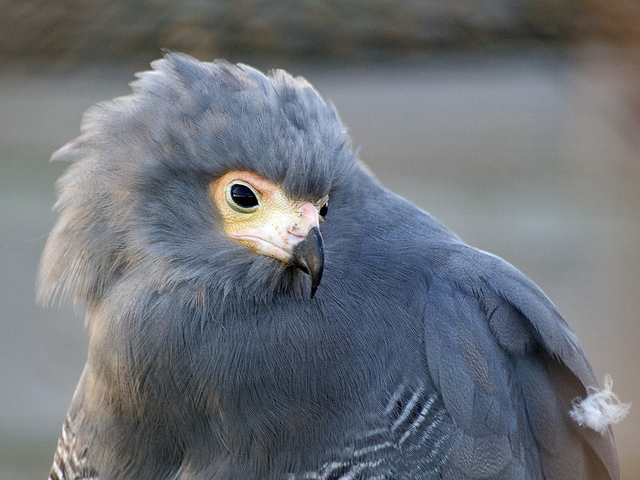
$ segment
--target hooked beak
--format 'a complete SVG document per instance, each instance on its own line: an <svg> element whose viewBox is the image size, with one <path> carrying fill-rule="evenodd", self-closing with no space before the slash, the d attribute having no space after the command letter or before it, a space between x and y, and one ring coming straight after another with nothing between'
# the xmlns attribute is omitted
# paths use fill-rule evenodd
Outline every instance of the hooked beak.
<svg viewBox="0 0 640 480"><path fill-rule="evenodd" d="M312 299L320 283L322 277L324 262L324 254L323 241L318 227L313 227L309 232L304 240L295 245L291 253L291 264L305 273L309 275L311 283L311 297Z"/></svg>

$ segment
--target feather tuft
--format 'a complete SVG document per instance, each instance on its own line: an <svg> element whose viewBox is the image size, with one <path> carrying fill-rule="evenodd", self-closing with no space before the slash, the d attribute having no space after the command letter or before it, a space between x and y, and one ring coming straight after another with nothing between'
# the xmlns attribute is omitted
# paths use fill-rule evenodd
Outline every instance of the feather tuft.
<svg viewBox="0 0 640 480"><path fill-rule="evenodd" d="M621 403L618 397L612 390L612 380L609 374L604 377L604 388L600 390L594 387L588 387L588 396L583 399L577 398L573 400L573 407L569 414L578 424L586 426L600 433L604 433L610 425L617 423L624 419L630 410L630 403Z"/></svg>

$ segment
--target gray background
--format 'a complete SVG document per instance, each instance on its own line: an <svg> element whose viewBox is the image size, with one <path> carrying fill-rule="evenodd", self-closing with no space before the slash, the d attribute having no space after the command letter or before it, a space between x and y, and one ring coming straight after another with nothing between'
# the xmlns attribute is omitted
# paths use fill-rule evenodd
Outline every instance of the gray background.
<svg viewBox="0 0 640 480"><path fill-rule="evenodd" d="M196 54L204 61L223 56L264 68L283 67L310 80L323 95L335 103L365 161L384 184L438 217L470 244L502 256L532 278L558 306L582 342L600 381L609 372L620 397L635 404L625 422L615 427L624 480L640 479L640 348L640 164L637 147L637 115L632 78L638 78L629 58L638 58L636 47L587 42L570 43L566 9L554 28L544 33L549 22L530 20L567 3L552 1L484 1L467 28L453 28L465 9L423 17L442 26L440 38L430 26L399 27L397 36L381 35L390 28L379 9L367 29L334 19L326 35L263 39L259 49L242 47L257 32L273 31L271 26L306 25L283 14L237 14L235 29L229 17L199 17L167 8L172 2L139 2L164 12L160 20L138 16L115 2L111 16L94 11L73 11L74 2L24 2L22 14L10 9L0 22L0 479L46 479L62 421L86 356L87 339L81 310L74 314L70 306L44 308L35 304L34 287L38 259L53 221L54 183L66 166L46 162L51 153L78 134L82 112L94 102L129 93L128 81L160 54L157 43ZM162 36L159 25L185 25L182 35ZM43 9L49 16L39 31L50 31L49 40L32 32ZM217 31L228 32L232 41L210 36ZM370 9L377 2L355 2Z"/></svg>

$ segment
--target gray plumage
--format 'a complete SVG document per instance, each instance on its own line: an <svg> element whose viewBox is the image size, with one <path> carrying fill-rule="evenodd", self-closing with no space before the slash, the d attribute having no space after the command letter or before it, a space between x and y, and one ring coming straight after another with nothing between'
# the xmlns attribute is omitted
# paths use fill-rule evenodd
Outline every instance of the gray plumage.
<svg viewBox="0 0 640 480"><path fill-rule="evenodd" d="M432 217L382 187L355 156L337 112L305 81L276 70L267 76L247 66L224 62L202 63L183 55L170 53L132 84L134 94L95 106L84 117L81 135L54 154L53 159L75 162L59 182L58 219L42 256L38 293L45 302L60 296L86 307L91 340L87 363L72 401L56 454L50 479L334 479L618 479L618 460L609 427L602 434L575 422L569 415L574 397L584 398L597 383L578 341L553 305L528 278L499 258L467 246ZM289 264L254 252L228 237L208 189L212 181L233 170L252 172L282 188L290 199L312 202L329 195L329 212L320 229L324 243L324 276L314 297L310 298L307 274Z"/></svg>

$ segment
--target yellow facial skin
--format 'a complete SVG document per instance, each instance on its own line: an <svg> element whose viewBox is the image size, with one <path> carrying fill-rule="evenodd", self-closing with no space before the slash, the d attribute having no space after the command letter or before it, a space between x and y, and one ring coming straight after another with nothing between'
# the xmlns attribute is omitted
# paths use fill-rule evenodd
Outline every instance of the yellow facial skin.
<svg viewBox="0 0 640 480"><path fill-rule="evenodd" d="M290 200L279 186L253 173L245 171L230 171L212 183L210 187L214 201L223 218L225 231L230 238L243 244L257 254L272 257L291 264L293 248L305 239L310 231L324 220L319 215L320 209L328 202L328 196L323 197L315 204ZM251 189L258 201L257 207L245 209L235 203L231 194L231 190L234 184L240 184Z"/></svg>

